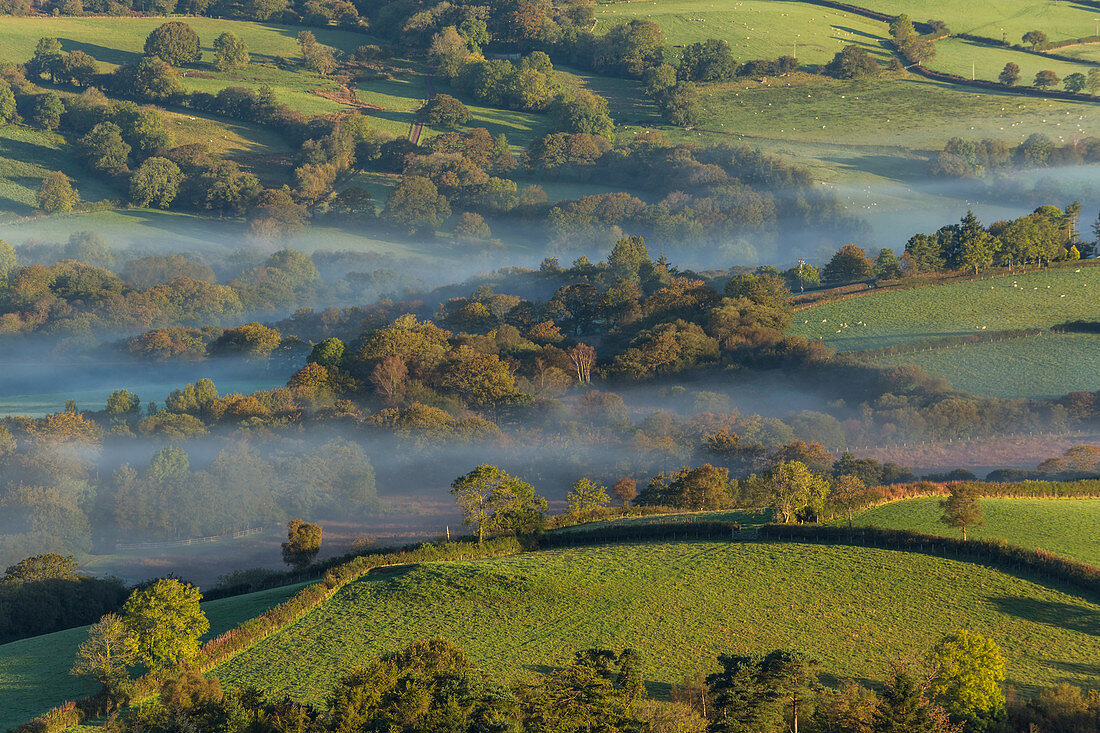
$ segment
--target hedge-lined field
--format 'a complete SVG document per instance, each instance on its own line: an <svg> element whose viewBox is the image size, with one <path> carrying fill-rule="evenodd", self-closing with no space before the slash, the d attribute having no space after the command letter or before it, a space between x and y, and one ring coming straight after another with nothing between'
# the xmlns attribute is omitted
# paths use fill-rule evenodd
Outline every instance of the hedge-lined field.
<svg viewBox="0 0 1100 733"><path fill-rule="evenodd" d="M1100 334L1050 334L1046 335L954 346L889 356L874 360L877 365L914 364L932 374L944 377L957 389L979 395L1006 398L1016 397L1045 398L1060 396L1073 391L1100 391Z"/></svg>
<svg viewBox="0 0 1100 733"><path fill-rule="evenodd" d="M632 647L644 650L646 679L659 692L688 672L712 667L717 653L761 651L794 645L822 659L824 671L882 680L891 660L928 647L942 634L964 626L996 639L1009 659L1008 679L1014 685L1045 685L1064 680L1093 685L1100 682L1089 670L1070 666L1071 661L1100 655L1100 639L1093 621L1100 607L1072 596L977 565L921 555L863 548L795 544L684 542L606 546L532 553L478 562L425 563L401 575L355 581L310 615L220 666L214 673L228 684L261 684L276 698L285 695L318 703L342 673L420 637L444 636L463 647L488 673L501 680L528 676L538 665L553 665L581 647Z"/></svg>
<svg viewBox="0 0 1100 733"><path fill-rule="evenodd" d="M944 21L952 32L965 32L1000 39L1003 31L1009 43L1020 43L1022 34L1035 29L1042 30L1054 41L1085 36L1095 33L1095 9L1063 0L1000 0L995 3L976 3L969 0L862 0L855 4L892 15L907 13L915 20L935 19Z"/></svg>
<svg viewBox="0 0 1100 733"><path fill-rule="evenodd" d="M1100 266L1083 264L1079 267L1049 269L1030 273L900 290L879 292L813 306L796 312L793 319L792 335L824 340L825 345L841 350L866 350L902 343L977 333L1029 328L1046 328L1069 321L1097 318L1097 302L1100 297Z"/></svg>
<svg viewBox="0 0 1100 733"><path fill-rule="evenodd" d="M1092 65L1083 63L1073 63L1062 60L1014 50L993 47L958 38L942 39L936 43L936 56L926 64L931 69L971 78L972 69L976 78L996 81L1006 63L1016 63L1020 68L1020 85L1030 85L1039 70L1052 70L1061 78L1075 72L1087 74ZM1057 129L1049 132L1060 134L1067 130ZM1063 89L1059 83L1054 89ZM1068 130L1075 131L1075 125Z"/></svg>
<svg viewBox="0 0 1100 733"><path fill-rule="evenodd" d="M28 216L32 214L36 206L35 196L44 175L51 170L61 170L70 176L84 201L95 201L113 195L103 183L88 175L86 170L70 152L61 136L21 126L0 126L0 217Z"/></svg>
<svg viewBox="0 0 1100 733"><path fill-rule="evenodd" d="M1003 539L1010 544L1033 549L1038 548L1100 567L1100 535L1096 532L1100 523L1100 499L1072 499L982 498L980 503L984 513L984 526L968 528L968 536L977 539ZM940 499L935 497L919 497L871 508L854 517L854 524L904 530L957 538L961 534L941 523Z"/></svg>
<svg viewBox="0 0 1100 733"><path fill-rule="evenodd" d="M597 5L597 32L604 32L615 24L634 19L648 20L661 24L668 44L679 45L717 38L727 41L739 60L774 58L781 55L795 55L804 63L827 63L844 45L855 43L883 58L889 57L881 42L888 37L887 24L858 15L808 3L749 0L734 3L716 0L631 0Z"/></svg>
<svg viewBox="0 0 1100 733"><path fill-rule="evenodd" d="M5 692L0 698L0 730L5 730L26 721L67 700L94 693L96 687L68 674L77 648L87 635L87 627L80 627L0 645L0 688ZM303 586L297 584L202 604L212 627L206 638L220 634L286 600Z"/></svg>

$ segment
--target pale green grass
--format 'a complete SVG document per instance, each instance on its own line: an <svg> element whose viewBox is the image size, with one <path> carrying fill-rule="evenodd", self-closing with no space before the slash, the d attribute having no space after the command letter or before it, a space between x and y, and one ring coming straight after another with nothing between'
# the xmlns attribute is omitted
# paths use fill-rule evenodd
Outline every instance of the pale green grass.
<svg viewBox="0 0 1100 733"><path fill-rule="evenodd" d="M877 365L914 364L932 374L944 377L957 389L979 395L1004 398L1025 397L1038 399L1056 397L1074 391L1100 391L1100 334L1055 334L940 348L913 353L894 355L874 360Z"/></svg>
<svg viewBox="0 0 1100 733"><path fill-rule="evenodd" d="M796 75L790 78L771 79L768 84L749 82L709 85L703 88L704 117L699 128L750 142L754 138L862 146L897 146L910 149L938 150L952 137L995 138L1014 145L1039 131L1058 141L1068 141L1079 135L1100 135L1100 116L1094 103L1017 96L996 92L982 92L914 77L892 78L888 74L879 78L845 82Z"/></svg>
<svg viewBox="0 0 1100 733"><path fill-rule="evenodd" d="M802 63L819 64L827 62L846 45L857 44L886 59L887 53L882 44L888 34L887 24L857 15L806 3L778 0L744 0L740 2L713 0L632 0L597 6L597 32L604 32L617 23L634 19L648 20L661 24L667 42L678 46L713 38L726 40L739 60L775 58L781 55L795 55Z"/></svg>
<svg viewBox="0 0 1100 733"><path fill-rule="evenodd" d="M811 339L822 339L826 345L841 350L861 350L879 348L893 344L967 334L1027 328L1047 328L1066 321L1095 318L1100 297L1100 266L1082 265L1076 273L1073 268L1059 268L1018 275L875 293L814 306L795 312L790 334Z"/></svg>
<svg viewBox="0 0 1100 733"><path fill-rule="evenodd" d="M262 686L272 698L289 697L320 704L341 675L418 638L445 637L461 647L494 679L505 681L529 677L538 669L563 663L577 649L634 647L642 653L644 679L658 695L689 672L714 670L718 653L748 653L795 647L821 659L824 673L882 680L892 661L928 649L944 634L964 627L995 639L1008 659L1008 683L1024 687L1066 681L1096 686L1100 674L1090 662L1100 654L1100 607L1076 597L978 565L915 554L854 547L789 544L687 542L608 546L533 553L479 562L426 564L398 577L362 579L344 588L330 602L216 669L216 675L229 684Z"/></svg>
<svg viewBox="0 0 1100 733"><path fill-rule="evenodd" d="M1086 74L1095 65L1084 63L1073 63L1007 49L992 47L957 38L950 38L936 42L936 56L926 65L935 70L954 74L968 78L974 78L996 81L1007 62L1019 65L1021 76L1019 84L1030 85L1040 70L1052 70L1062 79L1075 72ZM1052 88L1061 90L1063 86L1059 84Z"/></svg>
<svg viewBox="0 0 1100 733"><path fill-rule="evenodd" d="M0 729L7 729L26 721L67 700L94 693L95 686L69 675L77 649L87 635L87 627L80 627L0 645L0 686L5 691L0 697ZM233 628L243 621L256 616L290 597L301 588L298 584L202 604L212 627L207 637L215 636Z"/></svg>
<svg viewBox="0 0 1100 733"><path fill-rule="evenodd" d="M984 498L979 501L984 514L984 526L968 528L968 536L977 539L1000 538L1015 546L1038 548L1100 567L1100 535L1096 531L1100 518L1100 499L1070 499ZM939 521L942 511L937 497L923 497L895 502L866 510L854 517L854 524L905 530L950 537L960 537L959 531L948 527Z"/></svg>

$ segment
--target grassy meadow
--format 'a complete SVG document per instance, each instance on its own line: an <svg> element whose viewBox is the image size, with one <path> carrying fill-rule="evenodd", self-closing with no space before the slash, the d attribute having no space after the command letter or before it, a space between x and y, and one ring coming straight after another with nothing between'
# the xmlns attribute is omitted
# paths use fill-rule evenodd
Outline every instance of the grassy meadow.
<svg viewBox="0 0 1100 733"><path fill-rule="evenodd" d="M984 513L984 526L968 529L968 536L981 539L994 538L1004 539L1010 544L1030 548L1038 548L1100 567L1100 536L1096 531L1100 518L1100 499L1078 499L982 498L980 503ZM960 533L939 522L942 512L937 497L920 497L891 503L865 510L854 517L854 524L906 530L935 535L957 537Z"/></svg>
<svg viewBox="0 0 1100 733"><path fill-rule="evenodd" d="M1047 328L1067 321L1096 318L1100 288L1100 265L1083 265L1078 268L1062 268L902 290L877 292L813 306L794 312L792 335L823 340L826 345L844 351L880 348L894 344L976 333L1028 328Z"/></svg>
<svg viewBox="0 0 1100 733"><path fill-rule="evenodd" d="M55 134L15 125L0 126L0 216L17 217L32 215L36 207L35 196L44 175L49 171L61 170L70 176L84 201L96 201L114 196L113 192L102 182L91 176L69 152L63 138Z"/></svg>
<svg viewBox="0 0 1100 733"><path fill-rule="evenodd" d="M0 688L5 692L0 698L0 730L13 727L67 700L95 692L95 686L68 674L77 648L87 635L87 627L79 627L0 645ZM218 635L286 600L301 588L300 584L204 603L203 607L212 628L206 637Z"/></svg>
<svg viewBox="0 0 1100 733"><path fill-rule="evenodd" d="M1034 54L993 47L958 38L948 38L936 42L936 56L926 65L932 69L969 78L974 74L974 78L996 81L1005 64L1011 62L1020 66L1020 85L1030 85L1039 70L1053 70L1061 79L1074 72L1086 74L1096 64L1085 63L1073 63L1053 58L1047 58ZM1061 89L1060 84L1053 88Z"/></svg>
<svg viewBox="0 0 1100 733"><path fill-rule="evenodd" d="M888 36L887 24L857 15L806 3L768 0L745 0L738 2L711 0L630 0L596 6L597 32L604 32L615 24L635 19L649 20L662 25L667 44L684 45L715 37L727 41L738 60L774 58L780 55L796 55L802 63L819 64L828 62L843 46L854 43L883 58L889 56L882 43Z"/></svg>
<svg viewBox="0 0 1100 733"><path fill-rule="evenodd" d="M993 3L964 0L863 0L859 4L874 10L892 15L906 13L916 21L935 19L944 21L952 32L964 32L999 39L1003 36L1011 43L1019 43L1023 34L1035 29L1042 30L1054 41L1094 35L1096 11L1090 7L1060 0L1003 0Z"/></svg>
<svg viewBox="0 0 1100 733"><path fill-rule="evenodd" d="M1024 687L1066 681L1093 685L1100 681L1096 668L1077 662L1100 654L1100 607L1073 596L983 567L957 561L876 549L789 544L687 542L612 546L532 553L478 562L423 564L402 575L359 580L344 588L330 602L214 670L217 677L232 685L262 684L275 699L284 695L320 704L341 674L419 638L442 636L461 646L489 674L499 680L522 678L567 659L574 650L591 646L637 648L643 651L645 680L659 695L686 673L714 668L717 653L762 651L795 646L821 659L824 672L882 680L891 661L929 647L943 634L964 626L998 641L1009 660L1008 682Z"/></svg>
<svg viewBox="0 0 1100 733"><path fill-rule="evenodd" d="M932 374L945 377L956 389L979 395L1004 398L1047 398L1060 396L1073 391L1100 391L1100 334L1051 334L1008 340L944 347L875 359L877 365L913 364Z"/></svg>
<svg viewBox="0 0 1100 733"><path fill-rule="evenodd" d="M189 90L214 93L227 86L245 86L257 88L265 84L272 86L279 100L306 114L314 114L338 111L346 107L313 93L313 89L335 89L336 84L305 70L277 68L275 61L281 58L297 61L301 59L296 37L301 28L266 23L186 16L179 19L193 27L199 36L203 58L200 63L180 70L182 85ZM146 36L158 26L173 18L102 18L66 17L52 18L45 24L41 18L2 16L0 20L0 61L24 62L30 57L39 38L48 34L59 39L65 51L82 50L97 60L103 72L140 58ZM252 62L246 69L230 72L219 72L213 68L213 41L223 31L231 31L243 39L248 48ZM344 52L349 52L371 40L364 35L335 29L313 29L319 42Z"/></svg>

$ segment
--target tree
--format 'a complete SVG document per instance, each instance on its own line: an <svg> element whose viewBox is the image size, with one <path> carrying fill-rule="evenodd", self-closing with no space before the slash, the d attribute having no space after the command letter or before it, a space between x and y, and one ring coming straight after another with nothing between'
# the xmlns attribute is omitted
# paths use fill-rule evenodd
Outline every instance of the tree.
<svg viewBox="0 0 1100 733"><path fill-rule="evenodd" d="M636 480L629 477L623 477L616 481L611 488L612 493L620 502L623 507L627 506L630 502L636 498L638 494Z"/></svg>
<svg viewBox="0 0 1100 733"><path fill-rule="evenodd" d="M1007 62L998 77L1001 83L1007 86L1012 86L1019 82L1021 75L1021 71L1019 66L1013 62Z"/></svg>
<svg viewBox="0 0 1100 733"><path fill-rule="evenodd" d="M807 688L817 679L813 671L819 663L799 652L782 650L776 650L764 656L719 655L718 660L723 669L707 677L706 682L713 697L714 710L707 730L713 733L776 733L787 730L785 719L789 703L792 714L793 729L797 731L798 703L806 694Z"/></svg>
<svg viewBox="0 0 1100 733"><path fill-rule="evenodd" d="M918 679L903 669L895 669L892 675L885 685L877 708L874 715L874 733L945 733L958 730L946 724L944 711L927 699L927 681Z"/></svg>
<svg viewBox="0 0 1100 733"><path fill-rule="evenodd" d="M24 582L38 582L59 579L71 580L77 577L76 570L77 566L74 555L65 556L54 553L46 553L26 558L15 564L6 568L4 575L0 579L0 584L4 584Z"/></svg>
<svg viewBox="0 0 1100 733"><path fill-rule="evenodd" d="M161 157L152 157L145 160L131 176L129 188L130 204L139 207L146 207L152 205L166 210L177 196L183 175L179 167L171 160Z"/></svg>
<svg viewBox="0 0 1100 733"><path fill-rule="evenodd" d="M880 250L874 264L874 274L877 279L886 280L897 279L905 275L900 263L892 248L884 248Z"/></svg>
<svg viewBox="0 0 1100 733"><path fill-rule="evenodd" d="M567 132L588 134L610 139L613 133L614 125L609 113L606 99L583 88L575 91L567 96L562 94L556 96L550 106L549 113L556 123L559 129Z"/></svg>
<svg viewBox="0 0 1100 733"><path fill-rule="evenodd" d="M903 42L917 33L913 23L909 16L905 14L900 14L893 19L889 25L890 34L896 41Z"/></svg>
<svg viewBox="0 0 1100 733"><path fill-rule="evenodd" d="M736 73L738 65L727 41L716 39L707 40L687 45L683 50L681 62L676 74L681 80L694 81L719 81L732 79Z"/></svg>
<svg viewBox="0 0 1100 733"><path fill-rule="evenodd" d="M134 640L137 659L151 669L159 670L189 661L198 653L200 636L209 630L209 623L199 604L202 597L197 588L174 579L161 579L148 586L134 591L121 609L122 621Z"/></svg>
<svg viewBox="0 0 1100 733"><path fill-rule="evenodd" d="M156 56L172 66L178 66L198 62L201 58L200 43L198 35L188 24L178 21L173 21L161 25L150 33L144 44L144 50L147 55Z"/></svg>
<svg viewBox="0 0 1100 733"><path fill-rule="evenodd" d="M1100 68L1094 67L1089 69L1086 80L1086 87L1089 93L1093 95L1100 94Z"/></svg>
<svg viewBox="0 0 1100 733"><path fill-rule="evenodd" d="M59 171L52 171L45 176L36 194L36 201L39 208L48 213L63 213L71 211L79 199L79 193L72 187L69 177Z"/></svg>
<svg viewBox="0 0 1100 733"><path fill-rule="evenodd" d="M876 74L879 69L878 63L863 47L854 44L847 46L835 55L825 68L825 73L839 79L857 79Z"/></svg>
<svg viewBox="0 0 1100 733"><path fill-rule="evenodd" d="M980 506L978 485L969 483L960 482L952 485L951 493L947 499L940 501L940 506L944 513L941 518L941 522L951 527L961 529L963 541L967 540L967 526L981 526L983 522L983 512Z"/></svg>
<svg viewBox="0 0 1100 733"><path fill-rule="evenodd" d="M469 111L463 103L451 95L443 94L436 94L419 109L418 113L424 120L429 125L446 129L453 129L466 124L470 116Z"/></svg>
<svg viewBox="0 0 1100 733"><path fill-rule="evenodd" d="M17 108L16 100L10 84L5 80L0 79L0 125L8 124L12 122L16 116Z"/></svg>
<svg viewBox="0 0 1100 733"><path fill-rule="evenodd" d="M403 177L398 185L391 191L384 208L383 217L393 223L407 229L410 234L426 229L433 229L441 225L451 214L451 209L446 197L440 193L434 183L426 177L409 175Z"/></svg>
<svg viewBox="0 0 1100 733"><path fill-rule="evenodd" d="M1063 83L1066 90L1072 93L1078 93L1085 89L1087 82L1087 78L1084 73L1075 72L1068 75L1063 79Z"/></svg>
<svg viewBox="0 0 1100 733"><path fill-rule="evenodd" d="M76 658L71 670L71 675L90 678L104 686L109 700L113 698L120 683L129 678L129 668L137 662L137 651L136 640L121 617L110 612L89 627L87 638L81 644L76 654Z"/></svg>
<svg viewBox="0 0 1100 733"><path fill-rule="evenodd" d="M493 235L489 226L481 215L473 212L464 212L457 219L452 230L456 238L470 242L487 240Z"/></svg>
<svg viewBox="0 0 1100 733"><path fill-rule="evenodd" d="M574 371L574 375L581 384L588 384L591 380L591 369L595 362L596 352L594 348L587 344L581 343L577 343L567 354Z"/></svg>
<svg viewBox="0 0 1100 733"><path fill-rule="evenodd" d="M48 76L52 82L57 82L64 73L64 60L61 43L58 39L50 37L43 37L37 42L35 50L31 58L25 65L26 71L32 78L39 79Z"/></svg>
<svg viewBox="0 0 1100 733"><path fill-rule="evenodd" d="M246 67L250 62L250 56L245 42L234 33L227 31L219 35L215 40L213 45L215 52L214 67L220 71L229 71Z"/></svg>
<svg viewBox="0 0 1100 733"><path fill-rule="evenodd" d="M60 125L61 118L65 111L65 107L59 96L51 91L38 95L34 98L31 118L34 125L43 129L54 130Z"/></svg>
<svg viewBox="0 0 1100 733"><path fill-rule="evenodd" d="M866 485L859 477L851 475L844 475L839 477L834 482L830 494L830 499L846 508L849 529L851 530L853 525L853 504L866 492Z"/></svg>
<svg viewBox="0 0 1100 733"><path fill-rule="evenodd" d="M77 86L90 87L99 72L96 60L88 54L76 48L66 55L64 61L64 76Z"/></svg>
<svg viewBox="0 0 1100 733"><path fill-rule="evenodd" d="M309 565L320 551L322 540L322 529L320 525L305 522L295 518L288 523L288 540L281 545L283 562L297 570L302 570Z"/></svg>
<svg viewBox="0 0 1100 733"><path fill-rule="evenodd" d="M308 224L308 210L302 205L294 201L290 191L284 187L276 189L265 189L260 193L248 214L251 234L258 239L265 241L275 241L290 233L302 230Z"/></svg>
<svg viewBox="0 0 1100 733"><path fill-rule="evenodd" d="M975 274L992 266L1000 242L986 231L981 230L961 239L956 265L963 269L973 268Z"/></svg>
<svg viewBox="0 0 1100 733"><path fill-rule="evenodd" d="M128 157L132 148L123 140L119 126L111 122L100 122L78 141L78 150L85 163L95 170L105 172L120 170L126 167Z"/></svg>
<svg viewBox="0 0 1100 733"><path fill-rule="evenodd" d="M768 498L770 508L774 511L781 523L787 524L792 523L800 512L822 506L829 492L829 483L826 478L813 474L803 463L796 461L778 463L764 476L764 485ZM815 512L820 516L820 508Z"/></svg>
<svg viewBox="0 0 1100 733"><path fill-rule="evenodd" d="M1054 71L1050 70L1041 70L1036 75L1033 84L1036 87L1043 89L1056 85L1060 82L1060 79Z"/></svg>
<svg viewBox="0 0 1100 733"><path fill-rule="evenodd" d="M0 279L6 278L15 270L18 265L18 260L15 250L9 242L0 239ZM5 433L6 429L5 427L0 433L0 456L7 452L10 441L14 441L9 432ZM11 447L15 448L13 442Z"/></svg>
<svg viewBox="0 0 1100 733"><path fill-rule="evenodd" d="M697 88L691 81L680 81L668 90L659 98L658 103L663 118L671 124L682 127L692 127L699 123L702 113L701 98Z"/></svg>
<svg viewBox="0 0 1100 733"><path fill-rule="evenodd" d="M964 629L943 637L932 650L929 657L935 671L932 683L932 692L935 700L941 704L954 719L965 723L967 731L986 731L995 730L1006 714L1006 700L1001 684L1005 678L1005 660L995 642L976 633Z"/></svg>
<svg viewBox="0 0 1100 733"><path fill-rule="evenodd" d="M479 544L483 542L486 532L522 532L529 529L540 527L547 505L546 500L536 494L532 486L512 476L495 466L483 463L470 472L453 480L451 492L462 510L464 526L477 526Z"/></svg>
<svg viewBox="0 0 1100 733"><path fill-rule="evenodd" d="M597 508L606 506L610 500L605 486L598 485L586 477L574 482L567 496L567 505L570 514L577 516L585 514Z"/></svg>
<svg viewBox="0 0 1100 733"><path fill-rule="evenodd" d="M833 285L868 279L874 275L874 265L863 249L854 244L848 244L839 249L821 272L823 282Z"/></svg>
<svg viewBox="0 0 1100 733"><path fill-rule="evenodd" d="M178 75L173 66L157 56L146 56L135 64L125 64L117 68L112 75L114 88L124 95L137 99L155 102L166 102L180 96L183 92Z"/></svg>
<svg viewBox="0 0 1100 733"><path fill-rule="evenodd" d="M1023 42L1030 44L1033 49L1044 46L1048 43L1048 37L1043 31L1037 30L1033 30L1024 34L1022 37Z"/></svg>

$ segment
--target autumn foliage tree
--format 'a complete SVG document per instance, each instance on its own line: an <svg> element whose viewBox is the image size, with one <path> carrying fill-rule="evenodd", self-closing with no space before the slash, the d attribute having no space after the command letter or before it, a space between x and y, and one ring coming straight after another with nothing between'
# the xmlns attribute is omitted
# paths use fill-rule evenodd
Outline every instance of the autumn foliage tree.
<svg viewBox="0 0 1100 733"><path fill-rule="evenodd" d="M295 518L288 523L288 540L281 545L283 562L297 570L301 570L308 566L320 551L322 540L322 529L320 525L305 522Z"/></svg>

